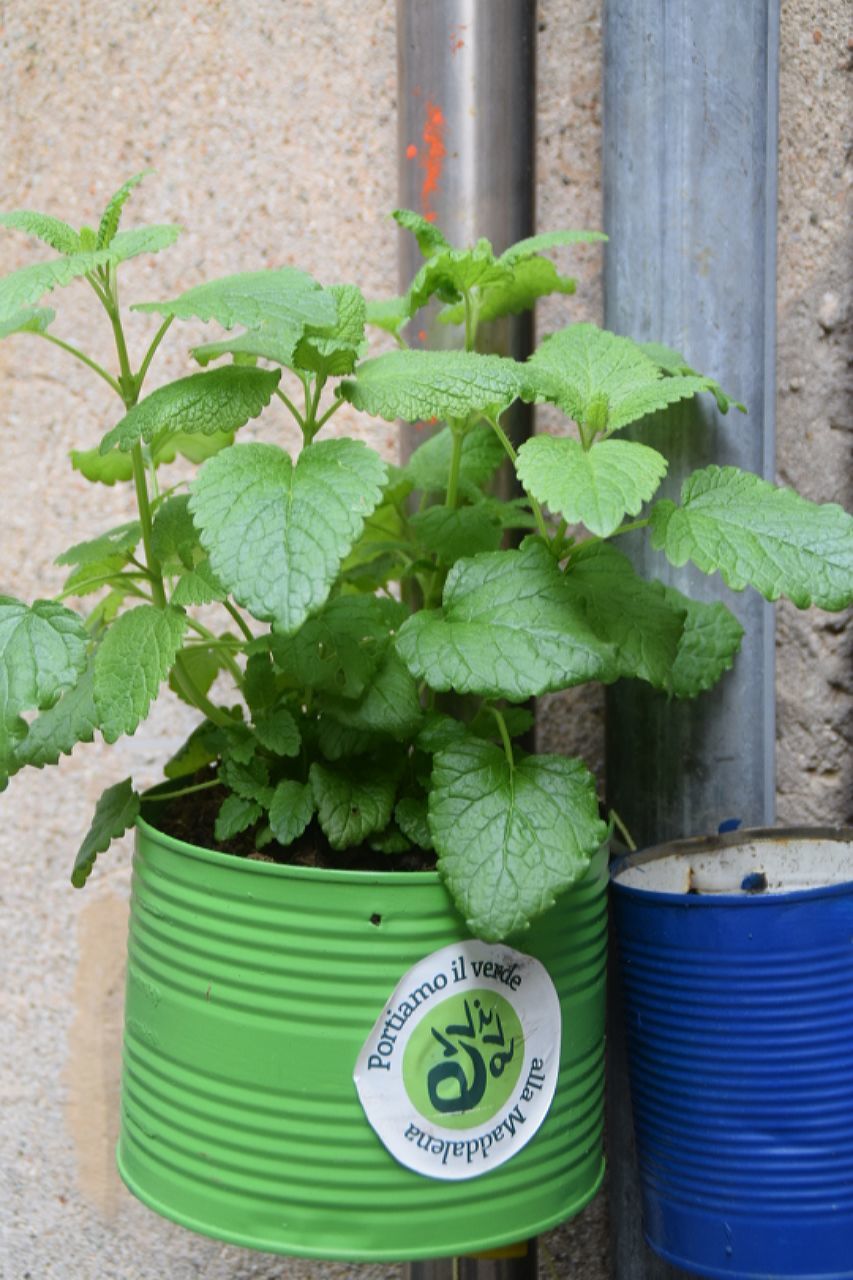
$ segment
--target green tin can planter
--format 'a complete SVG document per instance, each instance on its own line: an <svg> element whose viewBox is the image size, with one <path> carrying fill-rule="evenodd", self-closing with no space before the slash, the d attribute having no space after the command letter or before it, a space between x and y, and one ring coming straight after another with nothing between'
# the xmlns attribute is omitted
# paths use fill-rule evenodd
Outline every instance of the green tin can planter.
<svg viewBox="0 0 853 1280"><path fill-rule="evenodd" d="M562 1031L556 1092L546 1117L533 1138L509 1160L469 1180L447 1182L411 1171L389 1155L365 1116L353 1079L354 1064L395 987L408 970L433 952L471 939L436 873L327 871L237 859L165 836L140 819L133 875L118 1165L125 1184L150 1208L195 1231L267 1252L352 1261L412 1260L473 1252L533 1236L579 1211L594 1196L603 1175L604 1009L607 867L602 849L585 878L515 944L545 967L559 995Z"/></svg>

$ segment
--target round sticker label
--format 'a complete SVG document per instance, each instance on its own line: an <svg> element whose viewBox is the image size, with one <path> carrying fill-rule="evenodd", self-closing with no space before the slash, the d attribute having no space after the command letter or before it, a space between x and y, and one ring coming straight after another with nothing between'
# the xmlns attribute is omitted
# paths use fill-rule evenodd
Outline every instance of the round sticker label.
<svg viewBox="0 0 853 1280"><path fill-rule="evenodd" d="M559 999L550 977L539 961L509 947L472 940L446 947L421 960L397 984L358 1057L353 1078L368 1121L391 1154L406 1167L431 1178L457 1180L479 1176L510 1159L533 1137L548 1113L556 1086L560 1055L561 1023Z"/></svg>

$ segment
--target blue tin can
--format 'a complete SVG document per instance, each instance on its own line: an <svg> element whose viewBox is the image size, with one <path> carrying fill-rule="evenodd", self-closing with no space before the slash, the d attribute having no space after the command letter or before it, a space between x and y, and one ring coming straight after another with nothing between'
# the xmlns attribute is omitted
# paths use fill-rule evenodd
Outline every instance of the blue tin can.
<svg viewBox="0 0 853 1280"><path fill-rule="evenodd" d="M853 830L775 829L671 843L620 859L612 871L613 903L623 991L633 1109L640 1168L646 1239L657 1253L677 1266L704 1276L766 1280L770 1277L853 1278Z"/></svg>

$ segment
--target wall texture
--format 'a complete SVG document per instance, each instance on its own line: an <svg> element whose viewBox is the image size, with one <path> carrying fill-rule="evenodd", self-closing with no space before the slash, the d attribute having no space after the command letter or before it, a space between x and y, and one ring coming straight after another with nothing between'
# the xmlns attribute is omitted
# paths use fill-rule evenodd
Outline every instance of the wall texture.
<svg viewBox="0 0 853 1280"><path fill-rule="evenodd" d="M172 253L128 265L123 273L129 298L159 297L228 271L298 262L327 283L354 275L377 296L396 290L394 234L383 215L395 205L395 38L392 0L248 0L238 7L218 0L70 0L64 6L8 0L0 6L0 207L40 208L76 223L91 222L118 182L142 167L156 169L129 205L128 220L178 220L188 229ZM128 866L128 848L114 848L83 895L68 889L69 863L101 789L130 772L141 785L156 781L161 761L186 733L190 716L165 698L143 730L108 753L94 744L49 773L19 776L2 799L2 976L0 1006L5 1032L0 1067L0 1278L11 1280L269 1280L275 1277L397 1276L400 1270L305 1264L241 1251L193 1236L155 1217L126 1194L113 1168ZM779 264L779 466L781 478L817 498L850 502L849 419L844 416L852 300L845 256L850 178L845 132L851 51L838 0L789 0L783 6ZM67 450L93 446L117 415L108 389L45 342L18 336L0 347L0 485L3 513L0 591L27 598L59 591L63 575L53 556L90 532L127 518L129 494L120 488L93 490L67 467ZM841 620L782 609L779 628L780 820L837 822L849 816L851 669ZM600 225L600 14L597 0L541 0L540 9L539 223L542 227ZM607 1270L602 1198L574 1225L548 1238L543 1275L598 1277ZM543 703L540 730L543 742L584 753L594 766L600 753L600 701L587 698ZM108 337L80 285L60 296L58 333L109 361ZM599 257L587 249L576 259L580 296L543 307L541 330L575 318L600 318ZM191 371L186 349L195 334L187 327L171 332L160 380ZM0 273L33 260L25 240L8 232L0 240ZM369 437L392 457L395 432L377 423ZM151 327L141 316L131 326L130 341L138 351ZM272 411L263 432L281 425Z"/></svg>

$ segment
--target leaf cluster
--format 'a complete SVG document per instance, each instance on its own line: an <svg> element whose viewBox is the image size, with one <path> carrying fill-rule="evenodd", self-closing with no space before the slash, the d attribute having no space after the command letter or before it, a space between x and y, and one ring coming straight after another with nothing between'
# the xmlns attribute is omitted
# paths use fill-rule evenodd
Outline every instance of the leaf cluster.
<svg viewBox="0 0 853 1280"><path fill-rule="evenodd" d="M119 229L124 207L144 175L135 175L112 197L93 232L29 210L0 215L0 224L39 238L55 255L0 280L0 336L54 341L108 384L121 404L107 431L71 454L72 466L93 483L133 485L137 518L67 549L57 559L69 572L58 598L31 603L0 596L0 786L21 767L52 764L81 743L133 734L164 687L197 709L200 723L165 768L167 786L145 801L153 817L165 797L217 788L216 840L224 845L247 832L253 847L279 857L308 837L337 850L431 854L472 931L489 940L515 934L580 877L607 835L592 776L581 761L529 752L530 698L590 681L643 680L666 697L699 697L731 667L743 633L728 605L700 603L634 570L617 539L642 529L668 561L720 576L727 587L837 610L853 597L853 529L849 515L732 468L709 466L686 478L679 495L665 489L667 460L641 432L650 416L707 393L722 413L743 407L673 350L575 323L547 337L526 363L476 351L479 326L528 308L545 294L575 290L546 254L601 235L560 231L530 238L497 255L487 241L456 249L435 225L406 210L393 216L417 240L425 259L404 297L370 304L352 283L325 287L295 267L238 274L196 285L174 298L135 304L158 327L135 367L125 341L116 275L124 260L170 246L177 227ZM116 367L110 371L52 332L56 313L38 305L46 293L79 280L91 287L116 339ZM99 853L137 819L141 802L128 778L105 791L74 865L73 884L84 884ZM146 378L168 329L185 318L218 326L192 353L199 370L145 393ZM535 435L516 452L503 429L502 415L518 399L555 405L567 418L566 433ZM401 468L387 464L369 442L377 420L435 423L436 428ZM435 299L442 323L464 326L464 350L412 351L401 336L408 320ZM284 405L302 447L237 438L253 420ZM157 470L181 456L198 468L190 481L162 490ZM356 437L323 432L343 404L364 417ZM515 470L519 497L500 501L491 483L502 464ZM397 348L373 354L365 337L369 324L393 334Z"/></svg>

